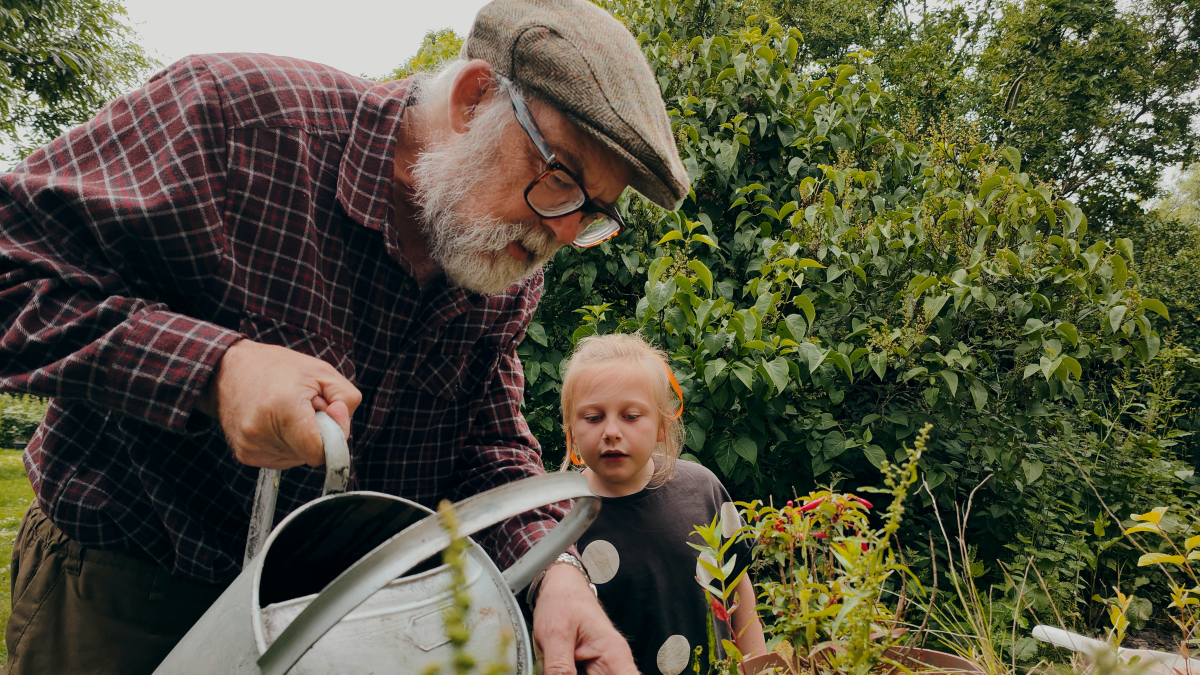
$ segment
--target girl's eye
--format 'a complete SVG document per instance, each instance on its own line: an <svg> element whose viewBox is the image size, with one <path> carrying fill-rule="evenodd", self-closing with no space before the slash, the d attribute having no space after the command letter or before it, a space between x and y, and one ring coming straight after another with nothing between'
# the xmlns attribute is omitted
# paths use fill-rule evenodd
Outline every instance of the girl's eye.
<svg viewBox="0 0 1200 675"><path fill-rule="evenodd" d="M584 418L585 421L593 423L600 421L602 418L596 415L585 415Z"/></svg>

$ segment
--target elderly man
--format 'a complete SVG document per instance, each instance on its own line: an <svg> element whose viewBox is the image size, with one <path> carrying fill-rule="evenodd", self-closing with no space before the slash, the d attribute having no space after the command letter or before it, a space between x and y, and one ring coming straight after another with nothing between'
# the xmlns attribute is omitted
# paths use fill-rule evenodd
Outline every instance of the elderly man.
<svg viewBox="0 0 1200 675"><path fill-rule="evenodd" d="M522 370L515 352L543 290L540 267L561 245L591 246L617 233L623 225L614 205L627 184L669 209L689 191L655 80L631 35L612 17L583 0L497 0L481 10L459 60L435 76L378 84L308 62L261 55L216 55L185 58L23 162L0 181L0 389L53 397L48 417L24 456L37 499L26 515L14 548L8 673L149 673L239 571L258 467L282 468L279 515L319 495L323 457L313 410L328 410L352 439L353 488L393 493L430 505L542 472L540 450L520 413ZM534 632L550 673L571 673L581 661L594 673L633 673L629 650L592 595L583 566L569 556L546 570L534 608ZM550 508L509 521L479 539L501 567L509 565L555 524L563 510Z"/></svg>

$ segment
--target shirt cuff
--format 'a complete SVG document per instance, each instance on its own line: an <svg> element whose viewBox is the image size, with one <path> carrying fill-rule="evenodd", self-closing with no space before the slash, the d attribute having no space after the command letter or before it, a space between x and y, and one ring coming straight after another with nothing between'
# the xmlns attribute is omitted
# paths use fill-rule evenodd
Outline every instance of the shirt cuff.
<svg viewBox="0 0 1200 675"><path fill-rule="evenodd" d="M239 332L179 314L165 311L153 311L131 319L122 338L123 343L107 370L105 393L109 400L100 403L113 410L175 433L184 433L198 399L227 349L244 336Z"/></svg>

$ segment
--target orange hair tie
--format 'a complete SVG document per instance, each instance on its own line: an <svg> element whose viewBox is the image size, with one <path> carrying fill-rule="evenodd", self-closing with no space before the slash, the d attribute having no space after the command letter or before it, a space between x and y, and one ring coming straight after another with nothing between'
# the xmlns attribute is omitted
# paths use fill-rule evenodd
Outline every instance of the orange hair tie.
<svg viewBox="0 0 1200 675"><path fill-rule="evenodd" d="M568 458L572 465L577 467L585 465L582 459L577 456L574 451L574 443L568 445Z"/></svg>
<svg viewBox="0 0 1200 675"><path fill-rule="evenodd" d="M680 407L678 411L671 419L673 420L678 419L682 416L684 408L683 397L681 388L669 365L668 365L664 359L664 365L668 374L670 382L680 401Z"/></svg>

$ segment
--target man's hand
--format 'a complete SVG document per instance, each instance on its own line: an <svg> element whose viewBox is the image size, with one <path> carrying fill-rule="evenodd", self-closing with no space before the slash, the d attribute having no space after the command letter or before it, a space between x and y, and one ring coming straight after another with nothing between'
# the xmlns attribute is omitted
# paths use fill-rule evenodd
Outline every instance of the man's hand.
<svg viewBox="0 0 1200 675"><path fill-rule="evenodd" d="M324 463L323 445L315 416L315 411L325 411L340 425L348 439L350 432L350 419L361 400L361 393L333 367L324 361L281 347L241 339L226 351L197 406L198 410L218 419L237 460L247 465L281 470L302 464L318 467Z"/></svg>
<svg viewBox="0 0 1200 675"><path fill-rule="evenodd" d="M545 574L534 609L533 630L534 641L544 653L544 675L576 675L576 662L583 663L588 675L636 675L637 671L628 643L615 629L578 569L566 564L558 564L550 567Z"/></svg>

